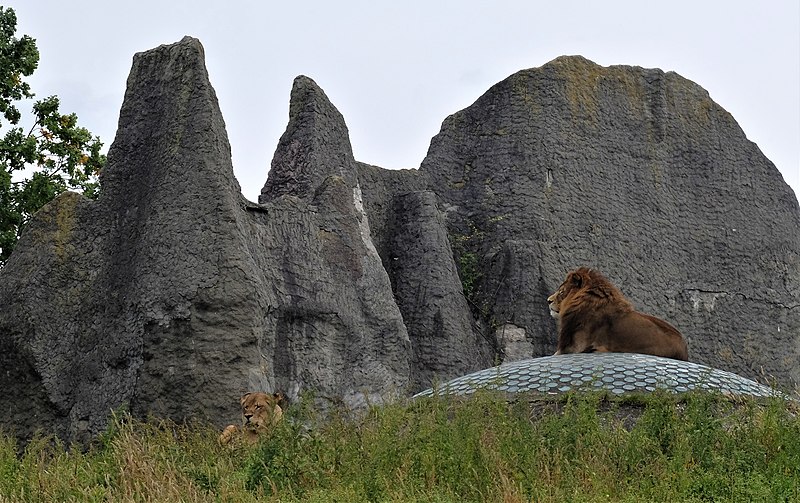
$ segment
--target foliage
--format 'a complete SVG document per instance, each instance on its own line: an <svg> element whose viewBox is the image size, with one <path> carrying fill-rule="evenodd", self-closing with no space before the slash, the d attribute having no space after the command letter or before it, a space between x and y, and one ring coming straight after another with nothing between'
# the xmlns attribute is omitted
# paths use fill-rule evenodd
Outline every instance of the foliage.
<svg viewBox="0 0 800 503"><path fill-rule="evenodd" d="M39 55L34 38L25 35L20 38L15 37L17 19L13 9L0 7L0 115L0 126L5 132L0 141L0 268L6 262L25 226L35 212L64 190L76 190L91 198L96 197L99 189L98 176L107 159L100 153L103 144L86 129L78 126L76 114L62 114L59 110L60 100L54 95L32 104L33 123L27 132L20 125L23 116L16 104L19 100L34 98L29 85L22 78L32 75L38 65Z"/></svg>
<svg viewBox="0 0 800 503"><path fill-rule="evenodd" d="M36 438L18 456L15 442L0 435L0 502L9 501L300 501L317 502L352 501L437 502L752 501L800 501L800 420L785 400L731 402L717 395L699 394L679 399L666 393L624 401L599 395L570 395L560 401L507 403L502 397L480 393L468 398L439 397L374 407L360 416L335 411L325 416L290 408L286 418L270 437L255 446L219 447L214 428L198 424L180 425L162 421L141 422L118 416L107 433L89 450L68 449L49 439ZM635 422L625 421L630 409L637 410Z"/></svg>
<svg viewBox="0 0 800 503"><path fill-rule="evenodd" d="M468 232L464 234L450 233L449 238L458 269L458 273L462 283L462 289L465 297L473 308L484 316L486 310L479 300L479 286L483 278L481 259L478 252L485 238L485 233L479 229L473 221L467 221Z"/></svg>

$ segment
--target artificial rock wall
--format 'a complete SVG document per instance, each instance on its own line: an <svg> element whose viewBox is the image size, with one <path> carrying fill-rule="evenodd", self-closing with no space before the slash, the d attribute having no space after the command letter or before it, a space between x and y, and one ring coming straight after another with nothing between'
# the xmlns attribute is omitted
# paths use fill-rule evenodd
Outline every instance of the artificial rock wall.
<svg viewBox="0 0 800 503"><path fill-rule="evenodd" d="M179 420L192 417L221 424L238 420L237 396L250 389L285 390L293 400L309 391L321 403L342 401L354 406L420 390L431 384L505 361L553 353L556 331L545 301L569 269L583 264L601 269L642 310L667 319L687 336L691 360L790 388L800 382L800 212L796 198L773 165L701 87L673 73L635 67L601 67L581 57L561 57L539 68L522 71L495 85L468 108L446 118L419 170L387 170L355 161L343 117L311 78L297 77L292 88L289 120L257 204L243 198L232 169L229 143L199 41L189 38L135 56L99 200L64 193L35 217L0 276L0 428L25 438L38 428L81 442L105 428L110 409L127 406L135 415L155 414Z"/></svg>

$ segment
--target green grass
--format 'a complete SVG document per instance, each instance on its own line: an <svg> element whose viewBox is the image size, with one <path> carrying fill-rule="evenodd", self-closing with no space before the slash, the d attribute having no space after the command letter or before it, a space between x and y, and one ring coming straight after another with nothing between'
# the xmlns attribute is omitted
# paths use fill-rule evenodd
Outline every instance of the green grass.
<svg viewBox="0 0 800 503"><path fill-rule="evenodd" d="M255 446L219 447L216 442L218 431L204 424L183 425L153 420L143 422L117 416L108 431L89 449L68 448L48 438L35 438L22 452L9 436L0 436L0 502L81 501L182 502L205 501L234 502L266 501L351 502L559 502L726 501L763 502L800 501L800 421L797 408L780 400L731 402L719 396L698 394L679 398L666 394L622 400L596 395L572 395L555 402L510 404L495 395L479 393L470 398L434 398L373 408L357 418L335 413L323 419L308 410L292 410L271 436Z"/></svg>

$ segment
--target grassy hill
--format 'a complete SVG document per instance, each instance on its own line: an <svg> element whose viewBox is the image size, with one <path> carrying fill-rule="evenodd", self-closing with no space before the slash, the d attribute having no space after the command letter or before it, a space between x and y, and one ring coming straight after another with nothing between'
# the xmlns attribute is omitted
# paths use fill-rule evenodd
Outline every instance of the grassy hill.
<svg viewBox="0 0 800 503"><path fill-rule="evenodd" d="M796 405L779 399L733 402L718 395L698 394L677 397L667 394L621 399L598 395L569 395L554 401L509 403L495 395L479 393L469 399L446 397L375 407L357 418L336 412L323 418L314 411L296 407L270 437L255 446L220 447L216 442L218 431L204 424L178 424L154 420L140 422L118 413L109 429L90 449L67 448L48 438L36 438L22 452L9 436L0 436L0 503L57 501L120 502L253 502L257 501L358 502L535 502L800 501L800 422Z"/></svg>

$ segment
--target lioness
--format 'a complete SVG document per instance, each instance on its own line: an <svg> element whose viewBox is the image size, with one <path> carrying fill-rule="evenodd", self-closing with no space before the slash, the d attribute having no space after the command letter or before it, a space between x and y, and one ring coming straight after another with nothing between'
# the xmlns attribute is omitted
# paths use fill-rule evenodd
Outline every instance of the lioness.
<svg viewBox="0 0 800 503"><path fill-rule="evenodd" d="M688 351L686 342L678 330L664 320L635 311L632 305L614 285L596 270L582 267L569 273L557 291L547 298L552 316L558 320L559 332L556 355L571 353L608 352L627 352L653 355L688 361Z"/></svg>
<svg viewBox="0 0 800 503"><path fill-rule="evenodd" d="M242 426L230 425L225 428L219 438L219 442L224 445L228 444L237 437L241 436L250 444L257 442L259 434L268 431L279 423L283 415L281 404L285 404L285 398L282 392L277 392L271 395L261 392L250 392L241 397L240 402L242 413Z"/></svg>

